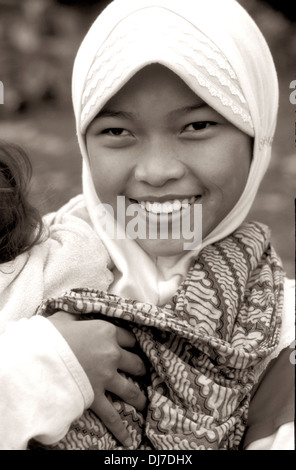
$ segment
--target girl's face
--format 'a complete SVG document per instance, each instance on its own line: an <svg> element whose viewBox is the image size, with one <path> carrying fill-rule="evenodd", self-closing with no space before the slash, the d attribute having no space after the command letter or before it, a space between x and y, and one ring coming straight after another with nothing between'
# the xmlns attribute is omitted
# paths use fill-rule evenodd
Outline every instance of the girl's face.
<svg viewBox="0 0 296 470"><path fill-rule="evenodd" d="M86 136L87 147L94 183L101 202L111 205L117 218L117 196L124 196L126 208L138 202L142 206L136 206L147 221L151 212L158 214L168 213L169 225L172 217L181 219L184 208L193 215L195 204L202 204L202 238L206 237L230 211L238 200L246 184L252 155L252 139L230 123L205 103L175 74L165 67L155 64L146 67L140 71L107 103L88 128ZM167 239L153 239L145 238L136 240L151 256L180 254L183 250L186 241L181 234L178 240L172 234L170 225ZM126 220L127 225L131 219L130 215Z"/></svg>

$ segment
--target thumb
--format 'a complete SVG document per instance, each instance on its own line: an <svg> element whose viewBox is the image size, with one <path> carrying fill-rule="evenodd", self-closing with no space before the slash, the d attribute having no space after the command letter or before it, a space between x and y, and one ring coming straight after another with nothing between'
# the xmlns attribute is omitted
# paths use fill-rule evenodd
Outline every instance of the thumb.
<svg viewBox="0 0 296 470"><path fill-rule="evenodd" d="M74 314L72 314L62 311L58 311L49 317L49 319L54 320L72 321L76 321L78 320L78 316Z"/></svg>

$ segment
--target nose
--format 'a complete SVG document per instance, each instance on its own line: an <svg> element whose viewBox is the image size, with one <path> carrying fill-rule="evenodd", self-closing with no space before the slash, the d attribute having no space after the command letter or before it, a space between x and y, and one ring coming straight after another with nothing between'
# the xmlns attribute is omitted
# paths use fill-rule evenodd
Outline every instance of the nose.
<svg viewBox="0 0 296 470"><path fill-rule="evenodd" d="M137 159L135 170L135 179L139 182L145 182L152 186L162 186L171 180L177 180L183 177L185 173L185 167L181 160L178 157L176 150L171 143L164 142L164 141L157 140L148 144L147 144Z"/></svg>

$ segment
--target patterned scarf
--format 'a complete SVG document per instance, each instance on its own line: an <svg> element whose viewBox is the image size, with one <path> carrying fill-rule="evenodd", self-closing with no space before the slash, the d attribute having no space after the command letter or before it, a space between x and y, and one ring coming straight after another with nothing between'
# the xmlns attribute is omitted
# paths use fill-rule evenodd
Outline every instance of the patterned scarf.
<svg viewBox="0 0 296 470"><path fill-rule="evenodd" d="M238 449L245 430L251 393L259 377L263 360L268 363L269 357L279 343L283 294L283 273L281 263L270 244L268 228L262 224L251 222L244 224L231 235L203 249L190 270L187 277L169 303L162 307L123 298L96 290L76 289L61 298L47 300L37 313L48 316L60 310L79 315L81 319L103 318L132 329L137 339L139 346L150 365L147 383L140 385L146 388L148 404L144 413L114 397L109 397L125 423L133 440L132 449L183 450L231 450ZM91 410L87 410L71 427L66 436L54 446L40 446L44 449L93 449L108 450L123 449ZM41 448L36 442L30 449Z"/></svg>

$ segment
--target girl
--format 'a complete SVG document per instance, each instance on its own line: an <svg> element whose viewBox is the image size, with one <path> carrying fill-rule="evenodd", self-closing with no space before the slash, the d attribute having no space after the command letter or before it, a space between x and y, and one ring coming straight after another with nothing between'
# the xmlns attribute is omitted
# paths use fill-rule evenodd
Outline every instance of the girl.
<svg viewBox="0 0 296 470"><path fill-rule="evenodd" d="M263 382L276 384L273 359L285 372L285 383L289 382L287 348L293 339L293 309L279 259L270 245L269 231L263 224L244 222L269 162L278 106L277 80L273 62L263 37L245 11L234 0L218 1L115 0L97 19L83 41L75 61L72 87L78 139L83 158L83 194L46 220L46 224L67 228L68 221L85 224L103 243L110 258L102 265L109 270L102 272L94 250L88 263L96 265L101 280L112 270L103 290L98 283L94 287L85 280L66 296L52 296L37 312L49 318L37 317L47 329L49 322L61 333L88 377L88 381L75 361L69 366L70 350L66 364L74 377L80 374L79 387L92 385L94 392L93 408L96 414L88 410L68 429L70 416L79 410L67 403L68 414L59 420L59 432L48 431L42 422L43 433L34 431L29 435L42 444L51 444L64 436L53 448L121 448L120 442L134 449L201 449L284 448L278 438L285 432L284 444L291 448L291 415L278 405L271 423L268 415L272 407ZM102 363L103 351L94 353L96 341L89 342L97 327L108 324L112 320L113 341L116 333L121 351L111 365L107 362L99 373L94 369L95 357ZM134 375L145 372L125 348L134 344L131 338L122 340L123 326L132 327L141 351L148 360L147 377L143 385L147 393L148 407L136 387L130 394L132 384L121 371ZM192 238L201 228L194 216L199 203L202 207L202 245L194 244L186 251L184 231L176 238L175 224L188 216ZM152 219L155 237L139 236L139 230L127 237L135 223L147 227ZM266 416L256 423L256 412L264 396ZM162 218L167 213L167 239L160 238ZM69 322L69 314L90 320L85 322ZM106 398L105 391L118 396L112 402ZM81 244L81 255L87 256L87 245ZM277 402L283 390L276 390ZM119 413L128 427L124 430ZM126 216L122 220L121 206Z"/></svg>

